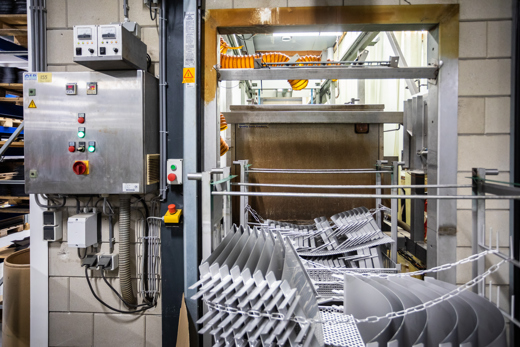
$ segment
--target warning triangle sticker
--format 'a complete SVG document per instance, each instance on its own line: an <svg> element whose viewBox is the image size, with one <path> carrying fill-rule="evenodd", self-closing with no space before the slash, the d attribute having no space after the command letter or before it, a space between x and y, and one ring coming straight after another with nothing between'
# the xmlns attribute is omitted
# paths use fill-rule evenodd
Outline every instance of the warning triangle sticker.
<svg viewBox="0 0 520 347"><path fill-rule="evenodd" d="M183 78L192 78L194 77L191 72L190 69L187 69L186 73L184 74Z"/></svg>
<svg viewBox="0 0 520 347"><path fill-rule="evenodd" d="M37 108L36 103L35 105L34 100L31 100L30 104L29 104L28 108Z"/></svg>

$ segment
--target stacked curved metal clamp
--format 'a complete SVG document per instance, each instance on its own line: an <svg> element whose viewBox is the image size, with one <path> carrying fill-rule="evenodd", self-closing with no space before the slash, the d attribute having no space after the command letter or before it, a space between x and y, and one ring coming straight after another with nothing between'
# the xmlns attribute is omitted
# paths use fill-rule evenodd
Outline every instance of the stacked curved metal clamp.
<svg viewBox="0 0 520 347"><path fill-rule="evenodd" d="M282 318L297 317L318 320L320 315L316 299L316 293L299 259L290 242L285 242L280 234L276 234L258 229L233 227L217 248L199 267L201 279L190 288L199 288L198 292L192 299L202 298L210 310L196 323L203 324L200 334L208 333L213 336L214 345L263 346L294 344L305 346L324 346L321 324L311 324ZM249 314L240 314L236 311L249 312L261 312L265 315ZM283 319L271 319L276 316ZM271 316L266 318L265 313Z"/></svg>
<svg viewBox="0 0 520 347"><path fill-rule="evenodd" d="M425 310L411 313L391 320L387 319L382 319L376 322L366 322L357 324L362 337L367 346L475 346L507 346L505 321L501 313L495 305L483 297L466 290L459 295L429 307ZM436 299L458 287L453 285L427 277L424 281L409 277L369 278L360 278L359 276L345 275L345 313L350 314L357 318L361 318L369 316L383 316L390 312L397 312Z"/></svg>
<svg viewBox="0 0 520 347"><path fill-rule="evenodd" d="M300 256L315 257L331 256L342 255L346 253L390 243L394 242L391 238L382 232L377 225L370 211L366 207L355 208L355 209L337 214L331 217L333 225L328 221L326 217L320 217L315 219L315 225L306 225L302 226L270 220L266 220L264 226L272 231L279 231L281 234L290 238L294 241L296 250ZM338 267L350 267L342 261L337 264ZM372 253L367 253L358 257L371 257Z"/></svg>

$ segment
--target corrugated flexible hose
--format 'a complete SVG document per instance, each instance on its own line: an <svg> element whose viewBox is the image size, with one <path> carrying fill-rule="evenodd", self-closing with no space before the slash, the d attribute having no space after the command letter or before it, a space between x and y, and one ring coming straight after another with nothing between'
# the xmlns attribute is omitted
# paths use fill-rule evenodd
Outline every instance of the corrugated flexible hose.
<svg viewBox="0 0 520 347"><path fill-rule="evenodd" d="M120 252L119 259L119 272L121 293L124 301L132 305L137 304L137 298L132 286L131 273L130 241L130 217L131 213L130 202L130 195L120 195L120 209L119 232L119 240L120 244L119 251Z"/></svg>
<svg viewBox="0 0 520 347"><path fill-rule="evenodd" d="M266 63L287 62L291 59L285 54L277 52L271 52L273 53L257 54L253 55L235 56L221 54L220 59L220 63L221 67L227 69L238 68L243 69L254 68L254 59L262 57L262 62ZM288 80L293 90L303 90L308 84L308 80ZM318 62L322 60L320 56L307 55L299 58L296 62L310 62L314 61ZM306 65L311 66L312 64Z"/></svg>

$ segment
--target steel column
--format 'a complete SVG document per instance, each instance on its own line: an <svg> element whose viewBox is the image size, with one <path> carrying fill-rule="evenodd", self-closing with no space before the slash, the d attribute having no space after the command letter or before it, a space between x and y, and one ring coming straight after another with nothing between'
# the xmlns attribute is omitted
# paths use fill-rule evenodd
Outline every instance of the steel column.
<svg viewBox="0 0 520 347"><path fill-rule="evenodd" d="M161 292L169 294L161 296L162 304L162 346L175 346L177 339L177 329L179 320L182 297L186 292L185 281L190 281L197 277L197 268L198 264L196 239L198 231L197 226L194 193L196 187L191 186L193 182L187 182L188 195L183 190L184 186L171 185L165 199L161 204L160 215L165 215L168 204L174 204L183 209L185 216L178 226L172 227L163 225L161 229ZM163 97L166 102L166 119L167 141L166 158L160 157L163 161L169 158L183 158L185 141L184 124L184 111L191 113L186 116L190 123L186 131L196 140L196 135L193 130L197 123L197 118L193 114L196 109L194 105L185 105L184 94L185 85L174 81L182 81L182 68L184 56L184 51L178 48L184 46L184 22L186 10L193 9L194 0L187 1L163 1L158 16L158 21L163 21L162 26L167 30L163 39L169 43L164 45L165 53L161 58L161 65L166 74L163 83L168 84ZM198 317L198 311L197 302L186 299L188 310L188 319L192 321ZM190 333L191 345L196 345L198 340L196 333L193 329ZM186 158L185 165L193 166L192 159L196 160L195 153L192 158ZM188 94L188 103L194 99L194 94ZM185 229L184 222L189 219L189 229ZM190 269L193 274L185 273L186 269Z"/></svg>
<svg viewBox="0 0 520 347"><path fill-rule="evenodd" d="M246 207L248 204L248 196L241 196L239 201L239 217L240 225L247 226L248 218L248 212L246 211ZM247 170L248 160L240 160L233 163L239 165L240 165L240 183L249 183L248 177L248 173L245 171ZM240 192L244 193L249 191L247 186L240 186Z"/></svg>
<svg viewBox="0 0 520 347"><path fill-rule="evenodd" d="M398 211L398 199L391 199L391 236L394 242L391 246L391 260L395 263L397 263L397 245ZM404 164L401 162L394 161L393 164L392 185L396 186L399 182L399 166ZM394 197L398 193L396 188L392 188L391 193Z"/></svg>
<svg viewBox="0 0 520 347"><path fill-rule="evenodd" d="M411 200L411 219L410 223L411 229L410 235L415 251L415 242L424 242L424 219L425 205L423 200L415 200ZM424 173L411 172L411 181L412 185L424 185L425 177ZM412 195L425 195L425 190L420 188L412 190Z"/></svg>
<svg viewBox="0 0 520 347"><path fill-rule="evenodd" d="M437 65L442 61L442 67L437 80L428 80L428 149L427 166L428 182L433 185L457 182L457 158L458 136L457 132L458 88L458 43L456 39L459 31L458 22L458 16L455 11L452 16L447 16L440 25L428 32L428 64ZM428 269L442 264L455 262L457 257L456 252L457 211L455 200L449 201L430 201L428 208L428 242L427 263ZM456 269L451 269L437 274L437 278L446 282L455 283L456 279ZM456 195L456 189L448 188L444 192L451 195ZM432 189L428 194L437 195L437 189ZM443 49L439 50L441 41Z"/></svg>
<svg viewBox="0 0 520 347"><path fill-rule="evenodd" d="M472 253L476 254L480 252L479 244L484 242L485 238L485 200L472 200ZM484 179L486 174L486 170L481 168L473 168L472 172L473 180L473 187L472 189L473 195L485 195L481 188L481 182L476 178L480 178ZM484 269L484 257L472 263L472 277L474 278L483 273ZM473 287L473 290L480 295L483 295L482 287L480 285Z"/></svg>

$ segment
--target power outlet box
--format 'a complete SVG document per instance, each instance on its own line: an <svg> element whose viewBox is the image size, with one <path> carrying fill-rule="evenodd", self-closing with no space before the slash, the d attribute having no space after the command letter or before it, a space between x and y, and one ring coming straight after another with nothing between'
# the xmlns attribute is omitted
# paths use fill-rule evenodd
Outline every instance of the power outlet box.
<svg viewBox="0 0 520 347"><path fill-rule="evenodd" d="M43 211L43 236L45 241L53 242L61 240L63 236L63 228L62 213L61 209L56 211Z"/></svg>
<svg viewBox="0 0 520 347"><path fill-rule="evenodd" d="M97 212L95 213L87 213L75 215L68 218L68 247L86 248L101 241L101 214Z"/></svg>
<svg viewBox="0 0 520 347"><path fill-rule="evenodd" d="M166 172L168 184L173 185L181 185L183 182L183 160L181 159L168 159L167 162L167 174ZM174 179L170 179L173 178L174 176Z"/></svg>
<svg viewBox="0 0 520 347"><path fill-rule="evenodd" d="M102 261L103 260L107 258L110 258L110 266L105 270L109 270L112 271L117 269L119 265L119 254L99 254L98 257L98 263L99 265Z"/></svg>

